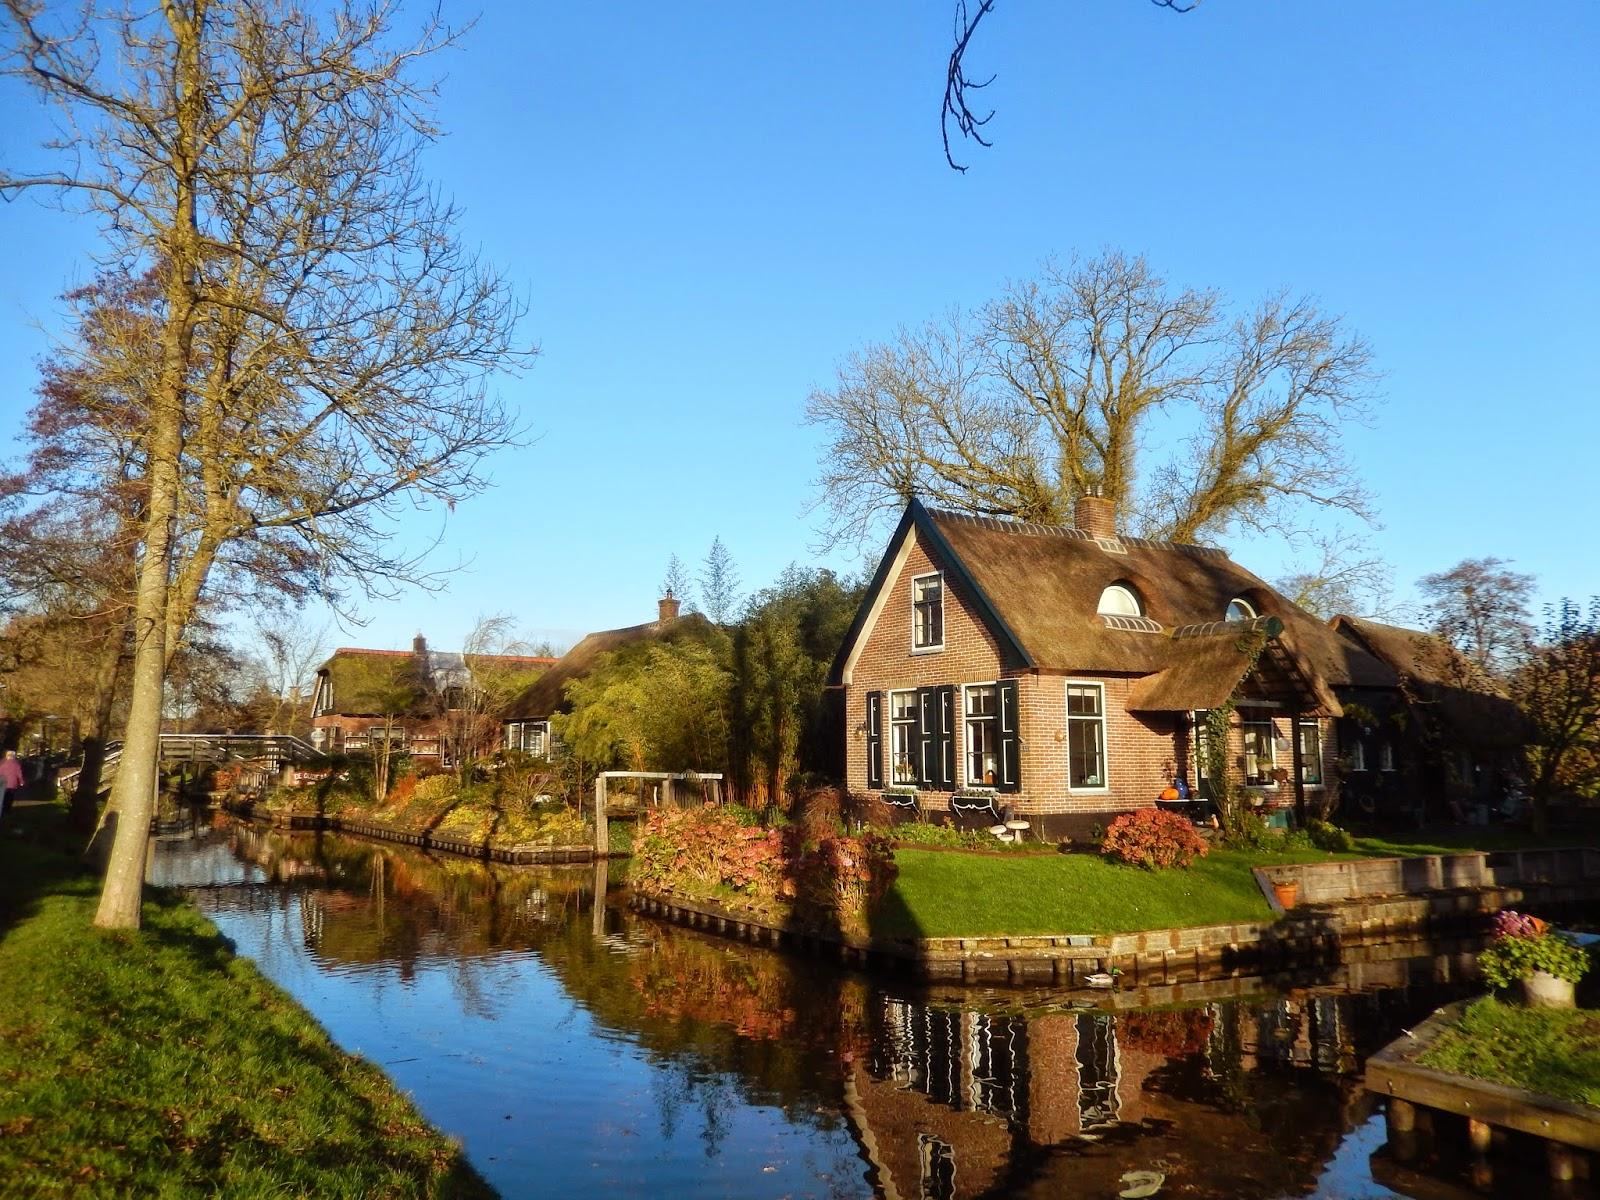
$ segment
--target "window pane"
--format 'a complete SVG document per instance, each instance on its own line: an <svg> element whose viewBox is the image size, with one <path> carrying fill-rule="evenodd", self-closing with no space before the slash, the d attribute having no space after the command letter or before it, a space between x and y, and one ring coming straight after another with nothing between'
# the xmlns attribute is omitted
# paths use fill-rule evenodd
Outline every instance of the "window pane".
<svg viewBox="0 0 1600 1200"><path fill-rule="evenodd" d="M996 689L990 685L983 687L972 687L965 690L968 715L992 715L995 711L995 701Z"/></svg>
<svg viewBox="0 0 1600 1200"><path fill-rule="evenodd" d="M915 712L915 692L903 691L891 693L891 719L897 721L907 721L914 720Z"/></svg>
<svg viewBox="0 0 1600 1200"><path fill-rule="evenodd" d="M1098 720L1069 721L1068 733L1069 751L1069 785L1073 787L1101 787L1105 785L1102 763L1102 725Z"/></svg>
<svg viewBox="0 0 1600 1200"><path fill-rule="evenodd" d="M1304 783L1311 784L1318 784L1322 783L1321 758L1320 729L1314 722L1300 725L1299 731L1301 758L1301 776Z"/></svg>
<svg viewBox="0 0 1600 1200"><path fill-rule="evenodd" d="M1101 712L1101 689L1096 686L1069 686L1067 696L1069 716L1099 716Z"/></svg>

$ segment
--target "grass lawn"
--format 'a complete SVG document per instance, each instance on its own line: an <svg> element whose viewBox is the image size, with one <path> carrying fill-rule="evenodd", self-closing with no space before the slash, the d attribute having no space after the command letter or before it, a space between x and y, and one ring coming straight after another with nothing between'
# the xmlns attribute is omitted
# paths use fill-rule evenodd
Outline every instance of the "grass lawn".
<svg viewBox="0 0 1600 1200"><path fill-rule="evenodd" d="M1324 862L1353 856L1290 848L1256 852L1215 848L1187 869L1148 871L1111 862L1091 853L1015 856L901 849L895 855L900 875L871 918L872 931L889 936L961 936L1131 932L1148 929L1273 919L1250 869L1255 866L1296 862Z"/></svg>
<svg viewBox="0 0 1600 1200"><path fill-rule="evenodd" d="M312 1017L232 950L211 924L175 895L150 893L140 934L101 932L90 927L99 881L82 873L77 857L49 845L58 836L59 810L9 812L0 826L0 1181L0 1191L18 1195L449 1196L493 1196L453 1142L431 1127L379 1069L338 1049Z"/></svg>
<svg viewBox="0 0 1600 1200"><path fill-rule="evenodd" d="M1567 1010L1533 1009L1505 1004L1488 997L1471 1003L1456 1026L1445 1031L1418 1060L1421 1065L1514 1086L1579 1103L1600 1107L1600 1011L1588 1009Z"/></svg>
<svg viewBox="0 0 1600 1200"><path fill-rule="evenodd" d="M1575 846L1594 846L1598 844L1594 832L1555 832L1545 836L1538 836L1525 830L1477 828L1467 829L1355 837L1355 844L1365 857L1393 856L1410 857L1425 855L1458 853L1466 851L1506 851Z"/></svg>

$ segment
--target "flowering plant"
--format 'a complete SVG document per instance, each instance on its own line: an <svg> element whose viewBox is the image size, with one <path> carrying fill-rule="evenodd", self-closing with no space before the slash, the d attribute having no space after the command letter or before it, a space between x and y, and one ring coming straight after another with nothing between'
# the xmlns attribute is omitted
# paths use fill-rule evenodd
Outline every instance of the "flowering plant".
<svg viewBox="0 0 1600 1200"><path fill-rule="evenodd" d="M1478 965L1486 981L1498 989L1529 977L1539 971L1575 983L1588 971L1590 964L1588 952L1560 932L1551 931L1547 923L1535 917L1505 909L1495 918L1493 942L1478 956Z"/></svg>
<svg viewBox="0 0 1600 1200"><path fill-rule="evenodd" d="M1174 813L1152 808L1123 814L1110 823L1101 847L1102 854L1132 865L1150 869L1189 866L1196 856L1206 856L1208 845L1187 819Z"/></svg>

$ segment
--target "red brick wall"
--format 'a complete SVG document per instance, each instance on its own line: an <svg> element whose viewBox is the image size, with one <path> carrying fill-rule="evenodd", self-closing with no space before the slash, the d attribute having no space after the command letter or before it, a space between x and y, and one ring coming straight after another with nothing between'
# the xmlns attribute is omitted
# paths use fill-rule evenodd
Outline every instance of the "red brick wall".
<svg viewBox="0 0 1600 1200"><path fill-rule="evenodd" d="M955 684L957 784L965 786L965 737L960 686L1017 678L1021 738L1021 792L999 795L997 803L1011 804L1023 815L1081 814L1124 811L1153 804L1175 769L1195 784L1193 757L1188 720L1179 714L1128 712L1125 701L1134 678L1091 674L1062 675L1026 669L1007 655L977 613L971 597L952 573L945 573L944 647L941 651L912 653L911 584L913 577L947 568L919 544L915 530L903 565L888 585L886 601L857 655L846 692L846 784L852 792L867 793L865 720L867 693L876 690L885 692L882 731L887 772L891 732L888 691ZM1097 790L1074 790L1067 787L1066 688L1069 679L1103 685L1108 787ZM918 804L931 814L948 811L949 793L920 791ZM1329 722L1323 722L1324 771L1331 769L1334 750ZM1292 782L1275 789L1279 797L1293 802ZM1290 750L1279 750L1278 766L1289 769ZM1279 716L1277 733L1287 736L1288 718ZM1232 754L1242 753L1242 736L1235 732Z"/></svg>

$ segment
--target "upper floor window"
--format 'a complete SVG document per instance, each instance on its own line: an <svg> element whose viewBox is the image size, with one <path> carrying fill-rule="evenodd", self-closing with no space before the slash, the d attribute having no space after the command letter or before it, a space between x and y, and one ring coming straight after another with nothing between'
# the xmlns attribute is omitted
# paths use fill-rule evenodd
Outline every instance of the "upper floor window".
<svg viewBox="0 0 1600 1200"><path fill-rule="evenodd" d="M942 648L944 641L943 584L942 575L932 574L912 579L913 626L913 650Z"/></svg>
<svg viewBox="0 0 1600 1200"><path fill-rule="evenodd" d="M1247 621L1256 619L1258 614L1255 608L1249 601L1242 597L1236 597L1230 601L1226 611L1226 621Z"/></svg>
<svg viewBox="0 0 1600 1200"><path fill-rule="evenodd" d="M1101 595L1097 608L1097 614L1138 617L1143 615L1138 596L1131 588L1122 584L1114 584L1105 588Z"/></svg>

